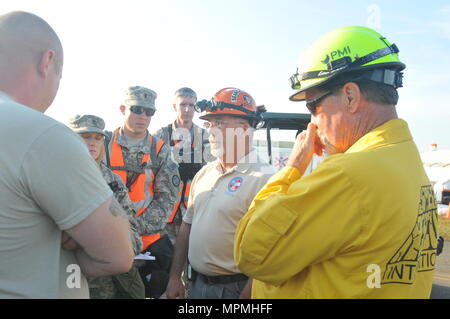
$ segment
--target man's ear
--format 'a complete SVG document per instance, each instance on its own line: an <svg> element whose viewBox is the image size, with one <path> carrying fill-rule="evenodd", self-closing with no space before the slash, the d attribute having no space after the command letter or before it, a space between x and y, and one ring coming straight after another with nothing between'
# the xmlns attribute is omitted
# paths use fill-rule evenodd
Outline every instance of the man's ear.
<svg viewBox="0 0 450 319"><path fill-rule="evenodd" d="M344 102L347 108L350 113L355 113L359 108L362 101L362 94L359 87L356 83L353 82L349 82L344 85L342 90Z"/></svg>
<svg viewBox="0 0 450 319"><path fill-rule="evenodd" d="M176 104L173 104L173 108L175 112L177 111Z"/></svg>
<svg viewBox="0 0 450 319"><path fill-rule="evenodd" d="M121 105L120 108L121 113L124 115L125 115L125 113L126 107L123 105Z"/></svg>
<svg viewBox="0 0 450 319"><path fill-rule="evenodd" d="M49 50L44 52L41 56L38 66L38 70L39 74L45 78L47 77L49 73L52 68L51 67L52 64L55 64L55 53L53 50ZM56 65L54 65L53 68L56 68Z"/></svg>

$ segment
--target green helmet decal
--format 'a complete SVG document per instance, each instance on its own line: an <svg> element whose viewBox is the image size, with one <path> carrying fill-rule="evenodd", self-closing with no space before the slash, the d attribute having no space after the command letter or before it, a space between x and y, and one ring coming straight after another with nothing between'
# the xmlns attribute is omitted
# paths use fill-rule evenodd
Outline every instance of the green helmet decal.
<svg viewBox="0 0 450 319"><path fill-rule="evenodd" d="M398 56L399 51L396 45L391 43L385 38L377 32L369 28L354 26L340 28L328 33L310 46L300 59L300 65L296 72L290 79L292 88L298 91L289 98L294 101L301 101L305 99L305 90L322 85L338 75L353 71L357 71L372 70L369 72L365 72L363 77L370 80L380 82L391 85L395 87L401 87L402 75L400 71L404 69L405 65L401 62ZM374 73L374 69L379 71ZM381 74L379 70L383 70Z"/></svg>

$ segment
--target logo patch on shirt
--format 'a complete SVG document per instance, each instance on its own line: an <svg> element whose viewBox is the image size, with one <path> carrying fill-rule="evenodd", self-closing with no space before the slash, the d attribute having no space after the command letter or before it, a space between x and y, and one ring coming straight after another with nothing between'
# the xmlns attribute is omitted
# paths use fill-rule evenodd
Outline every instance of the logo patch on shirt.
<svg viewBox="0 0 450 319"><path fill-rule="evenodd" d="M391 284L393 283L410 285L414 283L417 273L431 271L435 270L436 260L437 238L436 228L438 223L437 214L437 208L434 196L433 188L429 185L422 187L416 223L410 234L403 244L390 259L386 265L386 269L383 275L382 284Z"/></svg>
<svg viewBox="0 0 450 319"><path fill-rule="evenodd" d="M242 184L243 182L243 178L241 177L235 177L229 182L228 187L228 191L231 192L236 192Z"/></svg>
<svg viewBox="0 0 450 319"><path fill-rule="evenodd" d="M180 184L180 179L177 175L173 175L172 180L172 184L176 187L178 187Z"/></svg>

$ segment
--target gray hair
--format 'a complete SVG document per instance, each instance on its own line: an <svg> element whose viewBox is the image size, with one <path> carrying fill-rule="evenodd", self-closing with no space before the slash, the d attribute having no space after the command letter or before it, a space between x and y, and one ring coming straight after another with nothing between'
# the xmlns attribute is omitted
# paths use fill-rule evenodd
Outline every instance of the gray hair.
<svg viewBox="0 0 450 319"><path fill-rule="evenodd" d="M187 87L185 87L178 89L175 93L175 98L182 96L187 96L195 98L197 101L197 94L191 89Z"/></svg>
<svg viewBox="0 0 450 319"><path fill-rule="evenodd" d="M337 77L329 82L320 87L323 90L327 90L332 91L333 94L337 93L345 84L349 82L353 82L357 84L363 96L366 100L370 102L377 103L385 105L392 105L394 106L398 103L399 97L397 89L390 85L369 80L365 79L358 79L362 75L357 71L353 72L350 72Z"/></svg>

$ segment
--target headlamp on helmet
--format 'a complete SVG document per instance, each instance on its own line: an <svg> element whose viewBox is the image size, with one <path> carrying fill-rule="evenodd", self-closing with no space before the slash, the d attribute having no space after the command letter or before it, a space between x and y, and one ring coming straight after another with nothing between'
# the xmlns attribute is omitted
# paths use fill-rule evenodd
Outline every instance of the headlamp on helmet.
<svg viewBox="0 0 450 319"><path fill-rule="evenodd" d="M251 95L244 91L233 87L228 87L223 89L222 89L215 94L211 100L202 100L196 103L195 108L196 112L207 112L199 118L207 120L211 117L216 116L228 116L242 118L248 121L253 128L261 121L261 113L265 112L265 106L257 106Z"/></svg>
<svg viewBox="0 0 450 319"><path fill-rule="evenodd" d="M236 105L227 103L220 101L216 101L213 99L209 101L208 101L204 99L196 103L194 107L196 111L200 113L205 111L210 112L220 111L226 109L226 108L240 111L245 113L251 116L255 116L258 112L258 110L256 111L252 111L247 109L241 105Z"/></svg>
<svg viewBox="0 0 450 319"><path fill-rule="evenodd" d="M353 26L337 29L325 35L309 47L301 58L300 73L298 68L290 78L291 88L298 91L289 98L294 101L305 101L305 90L324 85L333 79L337 79L342 74L356 75L354 81L358 77L376 82L383 83L398 88L402 86L402 71L405 67L398 57L399 49L395 44L391 44L387 39L374 30L364 27Z"/></svg>

